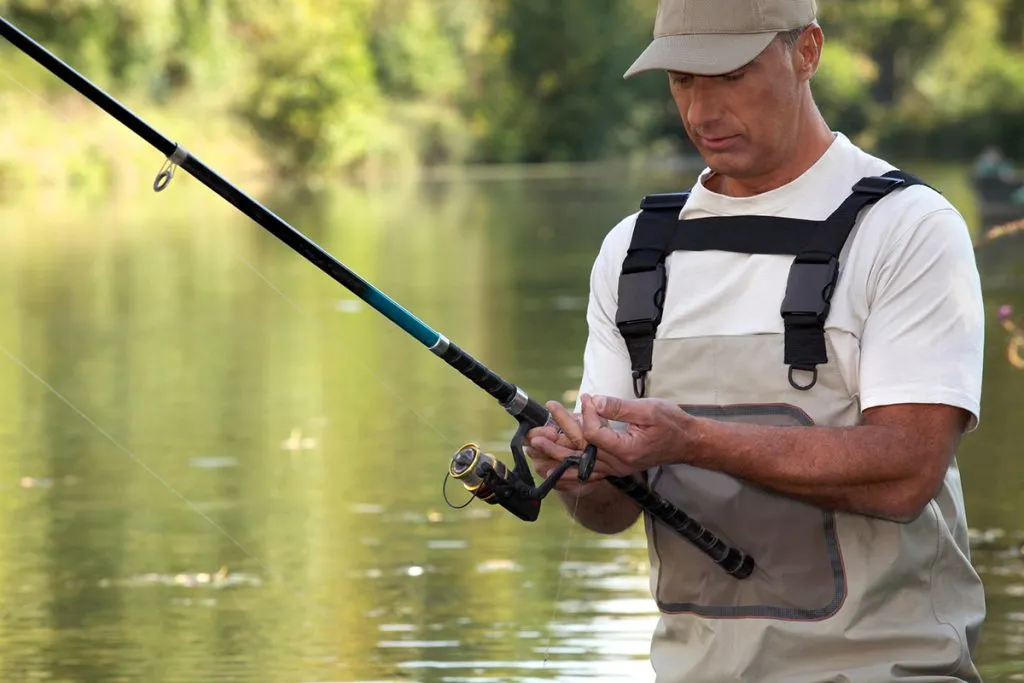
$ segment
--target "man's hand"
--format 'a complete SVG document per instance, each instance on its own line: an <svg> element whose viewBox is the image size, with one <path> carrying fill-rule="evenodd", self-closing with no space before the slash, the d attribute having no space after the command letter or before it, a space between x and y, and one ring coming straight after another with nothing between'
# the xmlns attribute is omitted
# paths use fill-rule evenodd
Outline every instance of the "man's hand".
<svg viewBox="0 0 1024 683"><path fill-rule="evenodd" d="M611 397L582 395L582 438L601 449L599 459L614 476L626 476L658 466L679 463L680 450L698 427L699 420L687 414L674 402L656 398L632 399L627 400ZM608 420L627 423L626 431L617 431L609 426Z"/></svg>
<svg viewBox="0 0 1024 683"><path fill-rule="evenodd" d="M562 503L577 522L596 533L616 534L630 527L639 518L641 510L637 503L604 480L609 475L613 473L609 454L598 451L594 470L585 484L578 480L578 469L570 468L557 482L555 488ZM539 475L546 478L562 461L571 456L581 456L587 444L583 434L583 415L569 413L560 403L551 400L546 405L555 424L528 431L526 453L532 459L534 468Z"/></svg>
<svg viewBox="0 0 1024 683"><path fill-rule="evenodd" d="M571 456L581 456L587 444L583 436L582 415L570 413L557 401L549 401L546 406L557 426L551 425L532 429L528 432L526 441L528 445L525 451L532 461L535 470L539 476L546 478L562 461ZM558 491L579 497L584 497L594 492L599 482L612 472L605 454L599 452L594 470L586 482L581 483L578 478L578 469L571 468L563 474L554 488Z"/></svg>

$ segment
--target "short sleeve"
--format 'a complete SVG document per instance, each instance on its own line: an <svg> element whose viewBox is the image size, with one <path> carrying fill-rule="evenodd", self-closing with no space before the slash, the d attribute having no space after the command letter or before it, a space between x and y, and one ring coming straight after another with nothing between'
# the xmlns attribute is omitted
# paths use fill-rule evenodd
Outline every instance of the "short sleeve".
<svg viewBox="0 0 1024 683"><path fill-rule="evenodd" d="M626 398L633 398L631 366L625 343L615 323L618 293L618 279L635 223L635 214L621 221L606 237L592 268L587 313L588 335L584 351L583 370L580 393L596 394ZM577 399L576 410L581 410Z"/></svg>
<svg viewBox="0 0 1024 683"><path fill-rule="evenodd" d="M953 208L943 208L929 213L908 230L900 232L884 250L874 274L868 312L861 340L860 383L862 408L903 403L947 404L967 410L972 416L968 429L973 430L979 422L984 346L984 309L979 275L969 231L963 219Z"/></svg>

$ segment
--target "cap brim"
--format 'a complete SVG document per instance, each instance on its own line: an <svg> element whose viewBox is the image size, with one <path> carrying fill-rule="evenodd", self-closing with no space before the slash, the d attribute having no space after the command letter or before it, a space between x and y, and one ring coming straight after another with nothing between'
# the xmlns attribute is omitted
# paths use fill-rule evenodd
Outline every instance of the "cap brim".
<svg viewBox="0 0 1024 683"><path fill-rule="evenodd" d="M656 38L625 73L623 79L644 72L658 70L679 72L700 75L720 75L734 71L755 59L777 37L777 32L738 34L671 35Z"/></svg>

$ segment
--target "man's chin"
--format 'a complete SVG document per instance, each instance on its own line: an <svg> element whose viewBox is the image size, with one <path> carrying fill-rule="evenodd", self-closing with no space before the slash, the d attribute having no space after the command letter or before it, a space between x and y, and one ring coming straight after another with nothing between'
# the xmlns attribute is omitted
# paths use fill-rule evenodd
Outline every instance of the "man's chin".
<svg viewBox="0 0 1024 683"><path fill-rule="evenodd" d="M721 175L736 178L742 178L746 176L749 165L744 162L738 155L727 153L705 153L701 155L707 167L717 175Z"/></svg>

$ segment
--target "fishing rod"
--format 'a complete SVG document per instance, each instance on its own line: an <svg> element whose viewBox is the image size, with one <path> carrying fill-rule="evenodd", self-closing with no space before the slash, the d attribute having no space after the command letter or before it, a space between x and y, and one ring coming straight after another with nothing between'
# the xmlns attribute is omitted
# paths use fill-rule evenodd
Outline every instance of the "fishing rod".
<svg viewBox="0 0 1024 683"><path fill-rule="evenodd" d="M450 476L461 482L472 498L499 505L523 521L533 522L539 517L541 502L570 467L576 467L579 481L586 481L593 471L597 449L588 444L581 454L567 458L537 486L522 446L529 431L553 422L550 412L519 387L508 382L334 258L317 244L204 164L182 146L161 134L123 105L7 20L0 16L0 34L14 46L110 115L164 155L166 159L152 186L157 193L165 190L180 167L429 349L495 399L520 424L509 444L514 466L510 469L496 457L482 451L474 444L468 444L453 455L445 481ZM737 579L748 578L754 569L754 558L729 544L634 477L606 477L612 485L710 557L722 569Z"/></svg>

